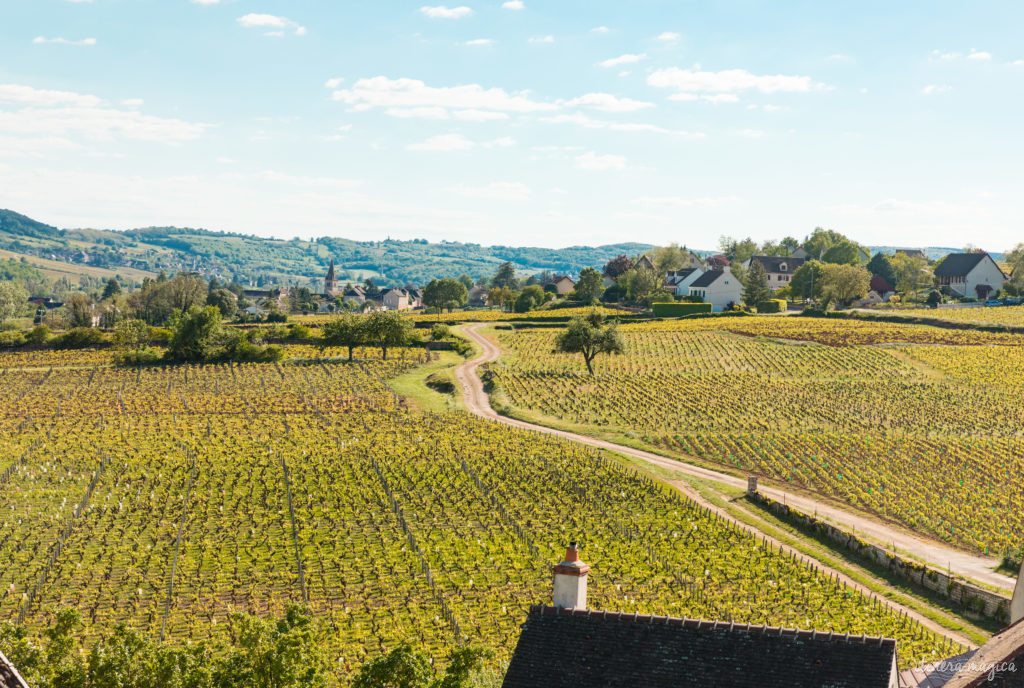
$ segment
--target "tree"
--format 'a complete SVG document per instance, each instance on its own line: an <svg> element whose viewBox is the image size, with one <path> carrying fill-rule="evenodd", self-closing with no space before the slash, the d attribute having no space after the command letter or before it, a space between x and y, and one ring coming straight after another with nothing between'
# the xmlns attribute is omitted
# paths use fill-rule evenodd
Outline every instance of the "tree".
<svg viewBox="0 0 1024 688"><path fill-rule="evenodd" d="M576 294L580 301L586 304L591 304L603 293L604 289L602 275L595 269L591 267L585 267L580 272L579 279L575 287Z"/></svg>
<svg viewBox="0 0 1024 688"><path fill-rule="evenodd" d="M816 227L810 236L804 240L803 247L810 257L821 260L828 249L837 244L848 240L845 236L832 230L827 230L820 227Z"/></svg>
<svg viewBox="0 0 1024 688"><path fill-rule="evenodd" d="M171 306L184 312L195 306L201 306L205 304L208 291L208 285L202 277L194 273L180 273L167 282Z"/></svg>
<svg viewBox="0 0 1024 688"><path fill-rule="evenodd" d="M215 306L198 307L193 305L187 312L176 311L171 322L172 334L167 353L170 360L183 361L202 361L212 357L213 350L218 341L218 335L221 328L221 313Z"/></svg>
<svg viewBox="0 0 1024 688"><path fill-rule="evenodd" d="M496 305L504 309L512 301L513 293L508 287L494 287L488 291L488 302L492 305Z"/></svg>
<svg viewBox="0 0 1024 688"><path fill-rule="evenodd" d="M923 258L897 253L891 261L896 280L895 284L896 290L902 294L914 294L932 285L933 277L927 261Z"/></svg>
<svg viewBox="0 0 1024 688"><path fill-rule="evenodd" d="M2 324L7 320L18 316L24 313L27 309L27 303L29 295L26 289L17 282L9 281L0 282L0 324Z"/></svg>
<svg viewBox="0 0 1024 688"><path fill-rule="evenodd" d="M800 246L800 242L795 238L791 236L788 236L779 241L779 248L785 251L784 255L791 256Z"/></svg>
<svg viewBox="0 0 1024 688"><path fill-rule="evenodd" d="M768 276L761 262L752 260L743 281L743 299L748 307L755 307L771 298L772 293L768 281Z"/></svg>
<svg viewBox="0 0 1024 688"><path fill-rule="evenodd" d="M824 307L834 302L837 308L844 308L857 299L865 297L868 293L871 276L870 272L863 267L843 264L822 264L820 272L821 291Z"/></svg>
<svg viewBox="0 0 1024 688"><path fill-rule="evenodd" d="M237 297L230 291L224 288L216 288L208 293L206 304L217 307L223 318L228 319L232 318L237 311Z"/></svg>
<svg viewBox="0 0 1024 688"><path fill-rule="evenodd" d="M76 292L68 297L65 303L65 308L69 323L73 327L91 327L93 323L93 310L92 301L86 293Z"/></svg>
<svg viewBox="0 0 1024 688"><path fill-rule="evenodd" d="M930 290L930 292L926 300L927 305L932 308L937 308L942 301L942 297L938 290Z"/></svg>
<svg viewBox="0 0 1024 688"><path fill-rule="evenodd" d="M506 287L514 291L518 286L518 279L515 275L515 270L514 265L510 262L505 262L499 267L491 281L492 287Z"/></svg>
<svg viewBox="0 0 1024 688"><path fill-rule="evenodd" d="M376 311L367 318L365 325L367 337L367 342L381 348L383 360L387 360L387 352L388 348L407 345L410 340L412 329L412 322L398 311Z"/></svg>
<svg viewBox="0 0 1024 688"><path fill-rule="evenodd" d="M611 279L615 280L633 268L633 260L627 255L621 254L606 263L603 274Z"/></svg>
<svg viewBox="0 0 1024 688"><path fill-rule="evenodd" d="M136 318L119 322L115 325L112 340L115 347L122 351L138 351L147 346L151 342L150 327L143 321Z"/></svg>
<svg viewBox="0 0 1024 688"><path fill-rule="evenodd" d="M627 300L639 305L650 306L652 294L663 284L663 276L654 269L646 268L634 268L620 278L619 282L625 289Z"/></svg>
<svg viewBox="0 0 1024 688"><path fill-rule="evenodd" d="M1014 248L1004 254L1004 259L1011 267L1009 284L1017 290L1024 288L1024 243L1018 243Z"/></svg>
<svg viewBox="0 0 1024 688"><path fill-rule="evenodd" d="M811 259L806 261L792 274L789 285L791 297L797 299L816 299L820 297L821 291L820 270L822 265L819 261Z"/></svg>
<svg viewBox="0 0 1024 688"><path fill-rule="evenodd" d="M367 318L350 313L346 313L340 317L329 321L322 326L322 336L317 342L321 349L329 347L346 347L348 351L348 360L353 361L354 347L366 345L368 333L366 326Z"/></svg>
<svg viewBox="0 0 1024 688"><path fill-rule="evenodd" d="M472 278L467 274L464 273L458 277L458 281L462 283L466 287L467 291L471 289L475 286Z"/></svg>
<svg viewBox="0 0 1024 688"><path fill-rule="evenodd" d="M299 686L313 688L326 684L325 660L320 638L309 610L297 604L289 604L281 620L236 613L230 617L232 636L237 638L231 657L219 667L216 683L221 686L248 688Z"/></svg>
<svg viewBox="0 0 1024 688"><path fill-rule="evenodd" d="M432 280L423 290L423 303L428 306L443 308L447 307L450 312L455 307L460 307L465 305L468 299L468 289L461 281L449 278Z"/></svg>
<svg viewBox="0 0 1024 688"><path fill-rule="evenodd" d="M613 354L621 354L624 350L624 342L615 323L606 324L604 315L595 309L586 316L577 316L572 319L565 330L556 337L556 351L568 353L582 353L585 363L590 374L594 374L592 362L597 355L602 353Z"/></svg>
<svg viewBox="0 0 1024 688"><path fill-rule="evenodd" d="M833 245L826 250L821 258L822 262L827 263L853 265L860 265L860 250L858 246L852 242L847 240L843 240Z"/></svg>
<svg viewBox="0 0 1024 688"><path fill-rule="evenodd" d="M875 254L867 264L867 268L872 274L880 277L891 285L895 286L897 280L893 265L888 255L880 252Z"/></svg>
<svg viewBox="0 0 1024 688"><path fill-rule="evenodd" d="M515 300L515 311L521 313L529 311L544 303L545 299L545 291L538 285L527 285L522 291Z"/></svg>
<svg viewBox="0 0 1024 688"><path fill-rule="evenodd" d="M372 660L361 667L352 683L352 688L469 688L473 676L480 667L482 658L488 656L488 652L477 648L463 647L454 651L449 659L448 665L443 676L432 680L433 673L430 662L427 658L407 645L401 645L385 655Z"/></svg>
<svg viewBox="0 0 1024 688"><path fill-rule="evenodd" d="M111 277L107 282L102 293L101 300L106 300L121 293L122 291L121 287L116 278Z"/></svg>
<svg viewBox="0 0 1024 688"><path fill-rule="evenodd" d="M654 249L653 254L653 262L657 270L662 273L672 270L682 269L687 263L688 250L682 248L676 243L671 243L670 245Z"/></svg>
<svg viewBox="0 0 1024 688"><path fill-rule="evenodd" d="M719 247L731 262L736 262L741 263L745 262L753 256L757 249L757 244L750 237L740 240L727 236L721 236L719 242Z"/></svg>

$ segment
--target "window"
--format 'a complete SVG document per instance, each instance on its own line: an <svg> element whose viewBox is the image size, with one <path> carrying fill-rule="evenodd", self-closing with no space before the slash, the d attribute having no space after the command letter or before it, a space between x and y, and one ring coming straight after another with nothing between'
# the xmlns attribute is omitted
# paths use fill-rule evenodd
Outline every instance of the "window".
<svg viewBox="0 0 1024 688"><path fill-rule="evenodd" d="M788 265L785 263L781 263L779 267L781 273L782 272L787 272L788 270Z"/></svg>

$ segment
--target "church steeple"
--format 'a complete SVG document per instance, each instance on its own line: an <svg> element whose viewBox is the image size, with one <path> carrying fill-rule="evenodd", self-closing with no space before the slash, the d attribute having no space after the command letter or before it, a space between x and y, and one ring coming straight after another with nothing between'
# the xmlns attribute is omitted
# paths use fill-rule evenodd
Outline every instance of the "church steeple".
<svg viewBox="0 0 1024 688"><path fill-rule="evenodd" d="M338 292L338 283L336 277L334 260L332 258L325 280L324 292L329 296L335 296Z"/></svg>

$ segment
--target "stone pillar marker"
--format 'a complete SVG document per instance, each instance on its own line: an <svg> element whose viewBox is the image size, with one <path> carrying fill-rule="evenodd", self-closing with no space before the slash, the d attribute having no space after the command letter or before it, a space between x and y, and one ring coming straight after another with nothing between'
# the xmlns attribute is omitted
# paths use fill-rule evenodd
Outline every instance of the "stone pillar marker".
<svg viewBox="0 0 1024 688"><path fill-rule="evenodd" d="M754 496L758 491L758 480L757 476L748 476L747 493L748 496Z"/></svg>

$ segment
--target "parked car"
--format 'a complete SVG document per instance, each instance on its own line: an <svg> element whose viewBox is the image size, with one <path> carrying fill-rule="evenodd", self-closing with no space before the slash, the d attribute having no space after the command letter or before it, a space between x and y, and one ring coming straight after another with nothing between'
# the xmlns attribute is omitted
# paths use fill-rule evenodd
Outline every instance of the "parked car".
<svg viewBox="0 0 1024 688"><path fill-rule="evenodd" d="M999 300L995 299L990 299L985 302L986 307L987 306L1002 306L1003 302Z"/></svg>
<svg viewBox="0 0 1024 688"><path fill-rule="evenodd" d="M1021 299L1016 297L1007 297L1002 300L1004 305L1010 306L1021 305Z"/></svg>

